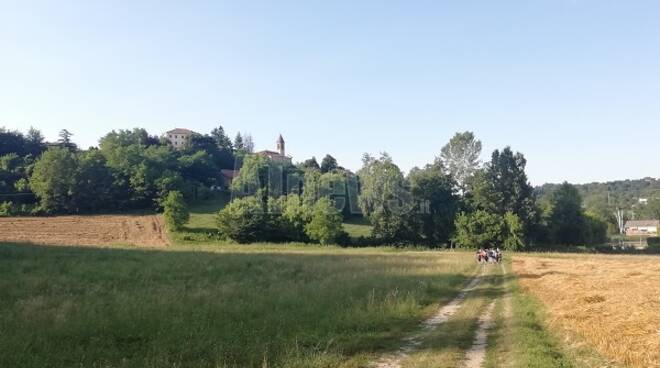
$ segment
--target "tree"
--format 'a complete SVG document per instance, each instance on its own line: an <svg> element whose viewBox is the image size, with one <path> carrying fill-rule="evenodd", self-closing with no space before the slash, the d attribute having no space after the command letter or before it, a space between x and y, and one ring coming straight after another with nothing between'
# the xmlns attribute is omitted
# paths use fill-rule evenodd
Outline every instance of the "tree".
<svg viewBox="0 0 660 368"><path fill-rule="evenodd" d="M59 132L58 136L60 137L58 140L58 144L59 142L60 146L65 147L70 149L74 149L76 145L71 142L71 136L73 136L73 133L69 132L67 129L63 129Z"/></svg>
<svg viewBox="0 0 660 368"><path fill-rule="evenodd" d="M453 234L455 217L458 210L459 199L455 191L455 183L451 176L444 173L440 165L428 165L425 169L412 169L408 179L410 183L412 198L418 207L415 215L410 217L410 220L415 222L414 226L417 234L421 235L420 241L430 245L437 245L447 242Z"/></svg>
<svg viewBox="0 0 660 368"><path fill-rule="evenodd" d="M522 224L518 216L511 212L507 212L503 216L482 210L478 210L472 213L461 213L456 219L456 234L454 237L455 242L464 247L475 248L481 248L500 247L509 250L520 250L525 246L523 240L523 231Z"/></svg>
<svg viewBox="0 0 660 368"><path fill-rule="evenodd" d="M215 138L209 135L203 135L195 133L191 137L189 142L185 150L186 154L193 154L200 151L207 153L212 159L212 161L216 167L213 171L218 171L221 169L234 169L235 159L232 151L219 148ZM213 175L212 172L208 172L206 177L215 177L218 175Z"/></svg>
<svg viewBox="0 0 660 368"><path fill-rule="evenodd" d="M71 195L71 207L74 212L97 212L104 209L117 209L117 201L118 193L113 185L114 179L113 174L110 168L106 166L106 160L104 155L97 150L91 150L77 154L77 167L75 173L75 183Z"/></svg>
<svg viewBox="0 0 660 368"><path fill-rule="evenodd" d="M314 206L311 216L311 220L305 227L306 233L311 239L319 242L322 244L327 244L337 242L344 234L342 222L342 217L340 213L329 198L320 198Z"/></svg>
<svg viewBox="0 0 660 368"><path fill-rule="evenodd" d="M565 182L551 192L549 201L550 213L548 220L548 226L550 234L550 240L557 244L568 245L591 244L601 244L606 242L608 226L607 221L597 214L590 212L585 212L583 205L583 199L577 187Z"/></svg>
<svg viewBox="0 0 660 368"><path fill-rule="evenodd" d="M0 156L12 153L16 154L21 157L29 155L36 157L40 155L45 150L45 146L43 143L43 137L39 131L31 127L27 135L23 135L20 131L11 131L4 128L0 127Z"/></svg>
<svg viewBox="0 0 660 368"><path fill-rule="evenodd" d="M220 177L220 170L216 165L211 155L205 151L201 150L190 154L185 154L178 158L178 165L182 177L189 181L197 182L208 187L219 184L221 180Z"/></svg>
<svg viewBox="0 0 660 368"><path fill-rule="evenodd" d="M220 125L211 131L211 135L215 141L218 148L221 150L232 152L233 150L233 145L230 139L226 134L224 128Z"/></svg>
<svg viewBox="0 0 660 368"><path fill-rule="evenodd" d="M302 168L305 169L321 170L321 168L315 157L311 157L313 158L304 161L301 165Z"/></svg>
<svg viewBox="0 0 660 368"><path fill-rule="evenodd" d="M440 159L443 165L447 168L449 172L454 178L461 193L465 192L468 180L478 168L480 164L479 158L482 149L482 145L481 141L477 140L472 132L467 131L462 133L456 133L451 139L448 144L442 148Z"/></svg>
<svg viewBox="0 0 660 368"><path fill-rule="evenodd" d="M65 212L72 210L72 194L74 190L76 182L75 174L77 167L76 157L73 153L64 148L52 148L42 154L39 160L36 161L32 175L30 178L30 187L39 200L40 207L44 212L49 213Z"/></svg>
<svg viewBox="0 0 660 368"><path fill-rule="evenodd" d="M251 154L244 157L243 165L238 176L233 180L231 188L234 193L241 195L254 195L261 190L264 201L268 194L269 172L269 165L270 163L268 159L259 155Z"/></svg>
<svg viewBox="0 0 660 368"><path fill-rule="evenodd" d="M268 229L267 216L261 199L253 196L234 199L218 213L217 218L218 228L221 234L239 243L249 243L258 241L262 241L268 237Z"/></svg>
<svg viewBox="0 0 660 368"><path fill-rule="evenodd" d="M375 158L365 153L363 159L363 167L357 172L361 185L361 189L358 199L359 205L364 215L368 217L373 227L373 235L384 242L396 243L411 238L407 218L415 208L407 188L405 179L399 168L393 162L389 155L383 153L380 158Z"/></svg>
<svg viewBox="0 0 660 368"><path fill-rule="evenodd" d="M252 136L248 132L243 138L244 148L245 152L250 153L254 153L254 147L255 147Z"/></svg>
<svg viewBox="0 0 660 368"><path fill-rule="evenodd" d="M326 173L334 170L338 168L338 164L336 159L330 155L328 153L323 159L321 164L320 169L322 173Z"/></svg>
<svg viewBox="0 0 660 368"><path fill-rule="evenodd" d="M552 209L549 221L549 225L552 239L555 243L567 245L576 245L584 242L585 220L583 214L582 203L582 199L577 189L571 184L565 182L553 193L550 204Z"/></svg>
<svg viewBox="0 0 660 368"><path fill-rule="evenodd" d="M236 152L243 152L245 149L244 141L242 136L240 132L239 131L235 137L233 146Z"/></svg>
<svg viewBox="0 0 660 368"><path fill-rule="evenodd" d="M473 248L487 248L499 245L502 241L502 236L504 232L505 225L502 216L482 210L477 210L476 212L467 214L462 212L456 219L456 229L455 242L464 247Z"/></svg>
<svg viewBox="0 0 660 368"><path fill-rule="evenodd" d="M514 213L522 221L525 237L534 235L532 231L537 223L539 214L537 209L532 187L529 183L525 171L526 161L523 155L518 152L514 154L510 148L506 147L503 151L495 150L490 161L483 170L475 172L474 177L469 180L469 189L466 196L471 208L485 210L491 213L503 216L508 212Z"/></svg>
<svg viewBox="0 0 660 368"><path fill-rule="evenodd" d="M297 195L291 194L282 198L284 198L283 206L281 214L285 228L283 232L291 241L307 241L308 237L305 229L306 225L310 222L312 214L309 207L303 204L301 198Z"/></svg>
<svg viewBox="0 0 660 368"><path fill-rule="evenodd" d="M523 241L524 233L523 225L519 217L515 214L511 212L507 212L504 217L504 231L502 244L504 249L509 250L518 250L522 249L525 245Z"/></svg>
<svg viewBox="0 0 660 368"><path fill-rule="evenodd" d="M189 219L190 215L182 194L180 191L170 191L163 202L164 212L163 216L167 227L170 231L179 231Z"/></svg>
<svg viewBox="0 0 660 368"><path fill-rule="evenodd" d="M599 216L589 212L584 213L585 225L585 240L584 238L586 244L594 245L603 244L607 242L608 223Z"/></svg>
<svg viewBox="0 0 660 368"><path fill-rule="evenodd" d="M640 213L641 217L648 219L660 219L660 198L650 198L645 206L642 207Z"/></svg>
<svg viewBox="0 0 660 368"><path fill-rule="evenodd" d="M37 129L30 127L25 137L27 149L28 153L36 157L40 155L46 148L44 142L44 138L41 132Z"/></svg>

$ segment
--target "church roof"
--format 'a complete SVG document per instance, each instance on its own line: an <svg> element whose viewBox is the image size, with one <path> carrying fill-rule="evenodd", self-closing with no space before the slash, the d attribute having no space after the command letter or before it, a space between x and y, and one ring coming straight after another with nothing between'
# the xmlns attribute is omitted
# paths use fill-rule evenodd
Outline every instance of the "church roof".
<svg viewBox="0 0 660 368"><path fill-rule="evenodd" d="M282 155L278 152L268 150L264 150L256 153L258 155L266 157L273 159L274 158L278 158L291 159L291 157L286 155Z"/></svg>

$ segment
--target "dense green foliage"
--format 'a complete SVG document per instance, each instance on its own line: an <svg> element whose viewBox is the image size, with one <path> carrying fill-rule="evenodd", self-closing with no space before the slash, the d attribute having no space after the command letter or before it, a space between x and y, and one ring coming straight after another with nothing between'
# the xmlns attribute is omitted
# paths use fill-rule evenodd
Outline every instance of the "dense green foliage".
<svg viewBox="0 0 660 368"><path fill-rule="evenodd" d="M344 236L344 232L342 224L342 217L339 211L335 207L332 201L328 198L321 198L314 206L310 217L310 221L305 226L305 230L310 239L317 241L322 244L336 243Z"/></svg>
<svg viewBox="0 0 660 368"><path fill-rule="evenodd" d="M549 203L549 214L548 224L551 241L556 244L568 245L591 244L596 244L603 243L606 237L607 227L606 223L593 214L588 214L584 212L582 198L576 187L567 183L563 183L557 190L552 193Z"/></svg>
<svg viewBox="0 0 660 368"><path fill-rule="evenodd" d="M269 217L260 198L256 196L246 196L248 197L238 198L233 200L224 208L219 212L217 218L219 231L225 236L239 243L246 243L255 242L266 239L270 239L271 235L270 231Z"/></svg>
<svg viewBox="0 0 660 368"><path fill-rule="evenodd" d="M412 198L417 208L409 218L413 234L417 235L417 242L431 246L436 246L447 243L454 232L454 222L460 203L460 199L454 189L456 185L451 175L445 172L439 163L430 165L423 169L413 169L408 176Z"/></svg>
<svg viewBox="0 0 660 368"><path fill-rule="evenodd" d="M624 221L632 219L660 219L660 179L644 178L645 179L615 181L603 183L590 183L575 186L582 197L585 210L600 219L606 222L609 234L618 234L621 230L618 226L615 214L620 210ZM557 184L546 184L536 189L540 202L547 202L552 195L561 185Z"/></svg>
<svg viewBox="0 0 660 368"><path fill-rule="evenodd" d="M151 136L143 129L112 131L100 139L99 149L79 150L71 140L72 133L62 130L58 144L53 145L47 150L40 133L33 129L25 136L17 132L10 132L0 129L0 147L8 152L0 157L0 202L14 202L14 212L67 213L96 213L104 211L120 211L132 209L152 209L161 207L167 193L174 190L182 192L186 198L192 199L209 196L212 188L219 188L225 184L220 174L220 168L234 169L234 156L227 138L221 127L214 129L214 135L194 135L189 145L180 151L169 146L167 141ZM33 209L24 206L34 200L35 195L39 206Z"/></svg>
<svg viewBox="0 0 660 368"><path fill-rule="evenodd" d="M185 223L189 220L190 216L187 206L181 193L177 191L170 191L163 202L164 211L163 215L167 228L171 231L177 231L181 229Z"/></svg>
<svg viewBox="0 0 660 368"><path fill-rule="evenodd" d="M388 154L383 154L378 159L367 154L363 158L363 166L357 174L360 179L361 188L359 196L359 205L363 213L370 221L373 226L373 234L379 241L392 243L410 238L410 228L407 220L415 208L412 198L406 187L407 183L402 172L393 162L392 158Z"/></svg>
<svg viewBox="0 0 660 368"><path fill-rule="evenodd" d="M511 212L506 213L502 216L483 210L478 210L470 214L462 213L456 218L456 230L455 241L459 244L479 248L501 247L508 250L520 250L523 246L523 231L521 222L517 215Z"/></svg>
<svg viewBox="0 0 660 368"><path fill-rule="evenodd" d="M533 189L529 183L525 172L526 160L520 152L515 153L508 146L501 151L496 149L492 154L491 161L486 164L484 169L476 174L472 180L468 195L473 208L484 210L503 217L508 211L519 217L523 224L524 233L526 238L532 238L533 227L537 222L538 213L533 193Z"/></svg>
<svg viewBox="0 0 660 368"><path fill-rule="evenodd" d="M252 153L254 144L249 134L237 134L233 144L220 125L207 135L194 133L185 148L173 149L166 140L151 136L143 129L112 131L99 140L99 149L79 150L71 140L72 134L63 129L60 141L47 150L40 133L33 129L26 135L0 129L0 200L5 214L53 213L91 213L162 208L169 192L180 192L186 200L209 198L214 190L228 187L221 174L222 169L241 169L229 188L236 204L219 215L218 224L221 235L239 242L272 241L295 241L338 242L360 245L371 243L398 244L422 244L432 247L442 246L454 241L465 247L483 246L487 243L511 249L522 249L530 245L557 243L571 245L605 243L607 226L612 232L611 209L592 208L588 199L582 204L582 187L546 186L535 192L527 180L525 156L508 148L493 151L490 161L480 166L481 142L470 132L458 133L442 149L438 158L421 169L415 168L406 176L386 152L377 158L365 153L362 167L356 174L345 169L330 155L326 155L320 164L313 158L297 165L272 160L262 155ZM323 224L329 228L317 231L308 230L318 203L329 200L345 221L355 217L368 219L371 231L370 236L351 240L331 229L334 219L317 217L314 225ZM644 190L649 202L635 205L638 212L653 217L660 216L660 199L652 196L656 181L648 180Z"/></svg>
<svg viewBox="0 0 660 368"><path fill-rule="evenodd" d="M322 173L327 173L332 171L338 169L338 164L336 159L330 155L328 153L323 159L320 166L320 169Z"/></svg>

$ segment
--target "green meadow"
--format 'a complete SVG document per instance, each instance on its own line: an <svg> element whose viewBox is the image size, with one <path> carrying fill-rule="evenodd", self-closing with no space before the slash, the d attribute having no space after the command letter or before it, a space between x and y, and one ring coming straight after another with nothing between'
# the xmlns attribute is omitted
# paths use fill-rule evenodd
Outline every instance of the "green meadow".
<svg viewBox="0 0 660 368"><path fill-rule="evenodd" d="M395 348L404 334L416 328L419 321L441 303L448 301L475 270L471 255L464 253L411 252L372 249L352 250L303 246L269 246L227 247L210 251L148 251L132 249L102 249L36 246L0 244L0 352L0 367L356 367L366 363L379 352Z"/></svg>

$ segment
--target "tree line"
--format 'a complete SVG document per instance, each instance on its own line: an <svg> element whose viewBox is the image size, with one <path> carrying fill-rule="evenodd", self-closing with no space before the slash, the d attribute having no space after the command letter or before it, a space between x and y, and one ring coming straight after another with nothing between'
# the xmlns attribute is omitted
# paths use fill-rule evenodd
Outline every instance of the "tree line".
<svg viewBox="0 0 660 368"><path fill-rule="evenodd" d="M18 215L37 214L67 214L148 209L160 209L169 192L179 191L188 199L206 198L212 195L212 191L223 186L222 169L233 169L242 156L249 155L254 145L251 136L238 133L233 143L226 134L221 125L208 134L194 134L185 149L175 150L166 139L150 135L143 129L111 131L100 139L98 147L92 147L86 150L79 149L71 140L72 133L63 130L57 143L46 143L38 130L30 129L27 134L0 128L0 201L3 205L2 213Z"/></svg>
<svg viewBox="0 0 660 368"><path fill-rule="evenodd" d="M320 163L314 157L297 164L276 162L254 153L254 144L249 134L240 134L232 141L220 125L208 134L194 134L185 149L176 150L164 139L150 135L143 129L111 131L100 139L98 147L81 150L72 141L70 132L63 130L57 143L46 144L39 130L31 129L25 134L0 128L0 215L95 213L167 208L170 203L173 228L180 228L185 217L181 200L210 198L217 189L228 187L221 174L221 169L240 169L240 173L231 184L232 201L218 213L218 229L223 236L241 243L261 241L292 241L364 245L387 244L419 244L436 247L456 244L469 247L499 246L508 249L523 249L545 244L597 244L605 241L608 220L597 213L585 210L579 190L567 183L542 191L532 188L525 173L526 163L524 156L508 147L494 151L486 163L480 162L482 143L470 132L458 133L442 148L434 161L404 174L388 154L364 155L362 167L354 173L340 166L331 155L326 155ZM343 231L342 222L350 217L365 217L373 227L369 238L352 239Z"/></svg>
<svg viewBox="0 0 660 368"><path fill-rule="evenodd" d="M439 157L422 168L414 168L406 176L387 153L378 156L364 155L362 168L354 174L340 166L328 155L320 166L314 157L297 165L277 163L258 156L248 156L238 177L232 185L233 200L218 214L218 224L221 234L240 243L263 241L305 241L359 245L366 244L419 244L435 247L457 244L466 247L483 247L498 246L507 249L527 249L545 244L598 244L606 241L606 221L584 210L581 197L572 185L565 183L541 202L525 174L526 162L524 156L508 147L493 152L489 161L483 164L479 161L482 145L471 132L458 133L441 149ZM342 231L341 220L352 216L364 216L372 226L372 236L366 239L351 239Z"/></svg>

